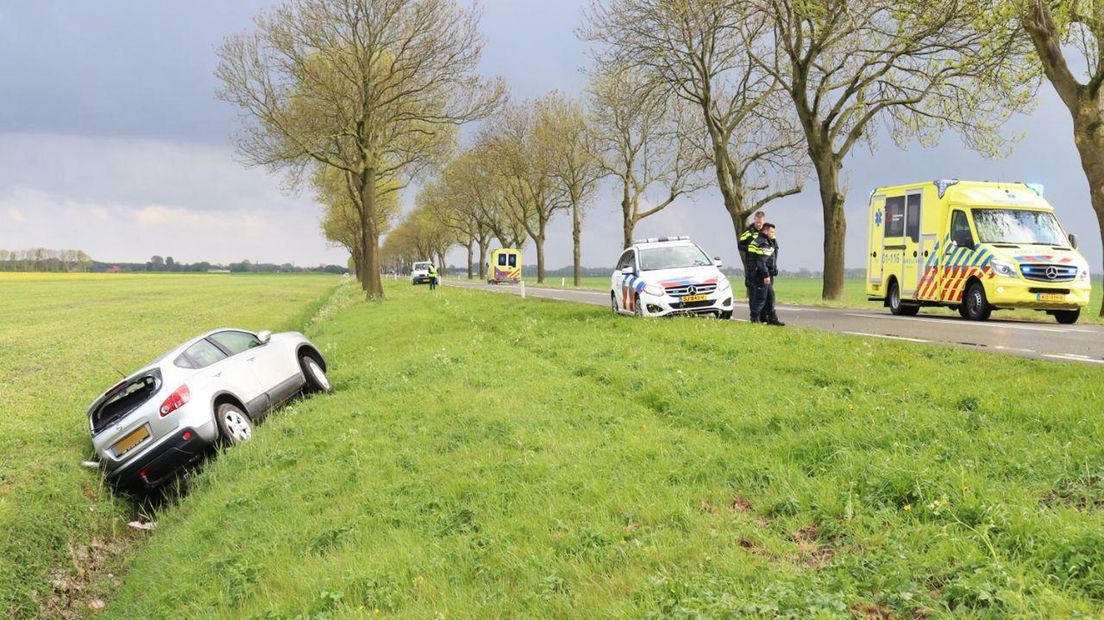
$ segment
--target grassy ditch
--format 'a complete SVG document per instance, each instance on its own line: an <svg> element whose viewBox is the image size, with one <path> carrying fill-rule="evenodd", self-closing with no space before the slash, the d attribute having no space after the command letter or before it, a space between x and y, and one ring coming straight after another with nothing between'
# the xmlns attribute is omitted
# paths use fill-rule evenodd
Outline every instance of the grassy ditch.
<svg viewBox="0 0 1104 620"><path fill-rule="evenodd" d="M805 617L1060 616L1104 613L1104 425L1098 411L1104 396L1102 369L972 352L700 319L636 321L587 306L446 288L434 292L398 283L386 303L352 303L327 314L309 333L329 357L336 394L300 400L259 427L253 442L228 452L202 471L184 501L159 515L159 528L130 562L121 590L108 610L110 617L358 618L377 614L404 617Z"/></svg>
<svg viewBox="0 0 1104 620"><path fill-rule="evenodd" d="M304 310L337 285L337 277L309 275L178 275L0 274L0 618L79 617L110 596L119 583L107 574L117 574L121 557L142 543L125 525L134 515L135 505L105 489L98 471L82 468L81 461L93 457L86 413L87 404L119 379L117 371L130 373L190 336L225 325L259 329L298 328Z"/></svg>

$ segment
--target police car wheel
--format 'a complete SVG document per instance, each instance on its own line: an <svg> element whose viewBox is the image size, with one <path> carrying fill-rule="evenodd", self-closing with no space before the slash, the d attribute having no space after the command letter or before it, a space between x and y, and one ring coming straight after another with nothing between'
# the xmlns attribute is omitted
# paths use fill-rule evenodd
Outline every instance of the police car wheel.
<svg viewBox="0 0 1104 620"><path fill-rule="evenodd" d="M633 308L634 316L641 317L643 316L643 309L641 306L640 299L638 294L634 294L633 299Z"/></svg>
<svg viewBox="0 0 1104 620"><path fill-rule="evenodd" d="M618 314L618 307L616 298L615 293L611 292L610 296L611 302L611 309L614 314Z"/></svg>
<svg viewBox="0 0 1104 620"><path fill-rule="evenodd" d="M963 304L966 308L965 318L977 321L984 321L988 319L992 312L992 307L988 304L983 285L979 282L973 282L967 289L963 300Z"/></svg>

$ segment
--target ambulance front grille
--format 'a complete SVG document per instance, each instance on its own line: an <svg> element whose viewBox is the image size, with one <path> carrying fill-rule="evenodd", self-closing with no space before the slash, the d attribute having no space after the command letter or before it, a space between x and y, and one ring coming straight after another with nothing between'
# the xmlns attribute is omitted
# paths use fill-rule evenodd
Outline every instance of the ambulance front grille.
<svg viewBox="0 0 1104 620"><path fill-rule="evenodd" d="M1076 277L1078 270L1077 266L1063 265L1037 264L1025 264L1021 266L1021 272L1026 279L1038 281L1053 282L1058 282L1071 281Z"/></svg>

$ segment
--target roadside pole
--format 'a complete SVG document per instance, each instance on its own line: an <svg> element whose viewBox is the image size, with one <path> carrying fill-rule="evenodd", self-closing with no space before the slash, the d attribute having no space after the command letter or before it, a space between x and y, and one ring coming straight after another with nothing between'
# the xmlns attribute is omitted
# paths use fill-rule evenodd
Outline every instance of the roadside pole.
<svg viewBox="0 0 1104 620"><path fill-rule="evenodd" d="M522 298L526 297L525 285L524 280L520 280L520 294Z"/></svg>

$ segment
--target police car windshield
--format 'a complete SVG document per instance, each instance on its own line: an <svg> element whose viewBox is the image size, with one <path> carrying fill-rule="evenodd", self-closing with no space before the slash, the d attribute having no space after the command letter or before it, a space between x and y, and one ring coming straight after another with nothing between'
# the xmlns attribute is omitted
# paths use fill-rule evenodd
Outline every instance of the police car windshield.
<svg viewBox="0 0 1104 620"><path fill-rule="evenodd" d="M1049 245L1066 246L1066 241L1057 221L1052 212L1020 209L1007 209L986 208L973 210L973 216L980 242L1032 245Z"/></svg>
<svg viewBox="0 0 1104 620"><path fill-rule="evenodd" d="M672 245L659 247L640 249L640 270L647 271L694 267L708 266L714 263L698 247L691 245Z"/></svg>

